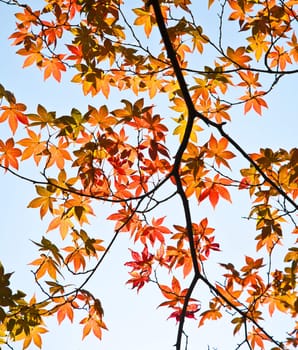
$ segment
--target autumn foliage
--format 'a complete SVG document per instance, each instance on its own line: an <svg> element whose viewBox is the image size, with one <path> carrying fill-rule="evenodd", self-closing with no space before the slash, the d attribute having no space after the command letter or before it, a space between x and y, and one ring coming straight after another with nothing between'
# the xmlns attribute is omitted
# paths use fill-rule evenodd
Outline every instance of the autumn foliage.
<svg viewBox="0 0 298 350"><path fill-rule="evenodd" d="M24 350L32 344L41 347L48 317L55 315L59 324L79 313L83 339L91 333L101 339L107 329L104 319L103 305L96 295L84 287L93 278L119 235L126 234L131 238L131 260L124 263L128 270L127 284L140 293L151 284L160 291L160 307L168 309L168 318L177 321L176 350L181 350L185 322L197 322L198 328L229 315L233 334L240 337L238 348L261 349L292 349L298 346L297 312L298 304L296 283L298 261L297 238L298 228L296 223L298 187L298 149L280 149L261 148L250 155L225 128L233 122L235 109L243 115L256 114L261 117L264 109L271 109L266 100L281 78L297 73L298 53L297 30L298 0L255 0L192 1L188 0L146 1L107 0L49 0L25 4L16 0L1 0L2 6L15 6L16 29L9 38L24 61L23 67L36 66L46 79L54 79L60 83L65 72L72 72L72 82L80 86L83 95L102 96L108 100L104 105L90 105L84 112L74 108L62 116L37 102L35 110L29 112L24 101L20 101L6 86L0 85L0 123L8 126L9 134L0 138L0 163L4 176L16 176L35 185L36 195L28 204L28 208L38 209L41 218L49 218L47 233L40 233L40 240L34 242L38 252L29 263L42 296L27 298L24 292L11 290L9 269L0 265L0 342L10 347L13 341L22 341ZM255 221L255 233L250 237L254 255L243 255L242 266L229 255L215 267L220 271L215 280L209 272L209 265L221 249L220 227L215 228L208 213L220 211L223 203L233 207L233 199L244 192L250 207L243 224L249 219ZM98 215L97 202L111 206L111 213L104 218L115 225L109 241L104 241L100 235L93 237L88 231L90 219ZM291 325L282 339L270 331L270 318L283 313ZM238 29L237 40L224 40L225 26L230 23ZM212 28L201 24L200 6L215 19ZM27 161L42 178L30 178L23 175L22 166ZM179 203L180 216L172 217L162 206ZM61 276L80 277L78 284L70 284ZM207 299L202 300L200 286L206 286ZM239 159L247 163L240 170L235 164ZM60 234L59 242L51 238L54 231ZM125 95L117 100L108 97Z"/></svg>

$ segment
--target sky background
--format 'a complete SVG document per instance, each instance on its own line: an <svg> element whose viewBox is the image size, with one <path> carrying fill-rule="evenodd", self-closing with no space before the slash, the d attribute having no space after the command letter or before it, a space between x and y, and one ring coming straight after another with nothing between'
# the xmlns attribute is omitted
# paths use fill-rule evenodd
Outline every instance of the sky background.
<svg viewBox="0 0 298 350"><path fill-rule="evenodd" d="M82 329L77 322L84 316L76 317L73 326L66 320L59 328L54 318L47 323L51 332L43 337L45 350L56 348L68 350L85 350L89 349L108 350L126 349L133 350L172 349L176 339L175 320L166 320L169 314L167 309L155 309L163 300L155 285L144 288L138 294L125 283L129 277L124 262L131 260L128 248L133 246L133 242L121 234L101 267L87 287L101 300L105 311L105 321L109 329L104 335L101 343L91 335L81 342ZM22 70L23 58L15 54L16 48L11 46L7 39L14 29L13 9L1 4L0 39L0 82L7 89L13 91L18 101L27 104L28 110L34 112L38 103L42 104L49 110L56 110L58 115L68 114L73 107L85 112L89 103L96 107L108 103L115 108L119 107L118 103L125 95L112 95L108 102L101 94L92 99L82 95L80 86L68 82L72 74L65 74L60 85L51 78L44 83L42 75L35 66ZM38 293L28 263L39 256L31 240L39 241L47 228L48 220L40 221L38 210L25 209L31 199L35 197L34 185L24 182L0 171L1 208L0 213L0 259L8 271L14 271L13 286L30 294ZM262 117L252 113L244 117L242 107L234 110L236 115L232 125L227 127L228 132L248 152L257 151L261 147L283 148L287 149L297 146L297 79L293 77L283 78L267 100L270 109L265 110ZM215 254L210 264L211 272L216 273L219 261L228 262L231 254L243 264L243 253L249 254L253 252L253 247L249 243L255 235L254 224L243 219L248 213L247 194L241 193L232 204L220 203L215 213L201 205L199 209L193 205L193 210L200 219L209 214L210 227L216 227L223 252ZM188 323L185 330L189 337L189 350L205 350L209 349L227 350L234 349L237 342L225 329L222 322L207 322L205 327L198 329L197 322ZM113 233L112 225L104 220L110 208L106 206L98 208L98 217L92 223L89 231L109 239ZM180 216L179 202L168 207L160 208L156 216L168 215L168 223ZM276 337L282 330L283 318L274 323L273 333ZM21 169L27 174L38 177L35 169L30 164ZM6 125L0 124L0 137L5 139L9 133ZM206 289L199 286L200 289L196 295L204 303ZM16 350L21 349L21 344L13 344ZM56 233L51 233L47 238L52 239ZM183 225L182 210L180 224ZM238 166L246 163L240 161Z"/></svg>

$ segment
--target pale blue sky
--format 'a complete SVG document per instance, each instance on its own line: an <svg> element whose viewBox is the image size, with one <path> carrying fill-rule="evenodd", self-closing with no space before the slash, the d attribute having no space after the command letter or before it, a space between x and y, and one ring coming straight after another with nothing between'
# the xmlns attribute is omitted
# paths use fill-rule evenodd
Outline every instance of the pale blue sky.
<svg viewBox="0 0 298 350"><path fill-rule="evenodd" d="M89 349L108 350L150 350L155 349L172 350L176 339L175 320L166 321L168 310L155 308L164 300L154 285L142 289L138 295L124 283L129 277L127 273L128 269L123 266L124 262L131 259L127 247L132 247L132 243L124 235L117 239L114 248L88 286L101 300L105 311L105 318L109 331L104 333L102 342L98 342L92 335L81 342L81 327L77 325L81 317L76 317L74 325L70 326L68 321L57 327L56 319L49 323L50 333L44 337L44 349L85 350ZM0 186L1 200L0 258L8 270L16 271L13 280L14 286L30 294L36 289L28 263L38 256L30 239L38 241L47 228L47 220L40 222L38 210L26 209L27 204L36 195L33 186L0 172ZM35 68L21 69L23 59L14 54L15 48L10 46L7 38L14 28L12 13L6 6L0 4L0 12L4 14L0 24L0 82L9 90L14 92L18 101L26 103L33 112L39 102L49 110L55 110L60 114L67 114L73 106L85 112L89 103L96 106L107 103L104 97L100 95L92 99L82 95L80 86L68 83L66 74L60 85L51 79L44 82L41 73ZM270 108L260 117L254 114L243 115L242 106L234 111L235 118L233 123L228 129L231 136L250 152L257 151L260 147L287 148L297 146L297 112L296 103L298 96L295 76L280 81L279 85L272 93L267 101ZM216 227L223 252L215 254L210 273L216 275L219 261L227 262L232 255L239 263L243 262L243 253L250 254L253 250L249 242L255 235L253 223L240 218L248 214L247 194L241 193L234 201L233 207L223 202L215 212L204 206L198 207L193 203L194 214L200 219L209 214L210 227ZM197 322L188 322L185 330L189 336L189 350L207 350L208 345L219 350L232 350L241 339L235 339L225 330L224 323L208 323L201 329L197 329ZM102 235L107 239L113 234L111 224L104 220L110 208L106 206L97 210L100 218L94 220L89 232ZM168 223L184 224L183 215L177 223L179 207L176 202L170 206L159 209L156 215L161 216L167 214L169 218ZM282 318L275 322L269 322L275 336L282 331ZM198 286L196 295L202 302L206 302L207 289ZM108 103L115 108L124 95L111 97ZM38 171L32 167L28 166L22 170L27 174L38 177ZM5 139L8 134L7 128L0 123L0 137ZM15 350L21 349L21 344L15 344ZM57 233L52 233L48 237L53 239Z"/></svg>

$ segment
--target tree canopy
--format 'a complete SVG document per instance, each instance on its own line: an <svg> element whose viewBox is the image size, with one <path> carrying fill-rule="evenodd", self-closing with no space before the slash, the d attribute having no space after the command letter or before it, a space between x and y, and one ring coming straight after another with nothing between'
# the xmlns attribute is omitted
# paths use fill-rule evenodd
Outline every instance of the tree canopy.
<svg viewBox="0 0 298 350"><path fill-rule="evenodd" d="M54 79L63 86L62 77L71 74L71 82L79 85L82 95L94 97L87 110L79 110L76 106L60 115L37 101L35 110L27 110L28 101L21 101L13 92L15 81L8 86L0 85L0 126L4 131L0 139L0 166L4 176L12 176L35 186L36 194L27 207L37 209L41 219L48 220L48 229L33 241L37 253L29 262L38 292L27 297L25 288L12 288L10 267L0 264L0 344L10 349L20 340L24 350L32 345L42 348L42 334L48 331L47 320L54 315L59 324L78 313L83 338L92 334L100 340L109 326L105 321L104 305L96 293L88 288L88 282L94 278L120 235L130 236L130 260L124 263L128 273L127 284L138 293L151 286L160 291L160 307L168 310L168 318L176 321L175 350L190 349L185 324L192 321L202 328L225 317L227 330L237 338L237 349L292 349L298 346L297 245L298 148L286 149L276 140L276 150L263 145L249 153L233 130L236 120L256 115L261 118L265 109L270 116L270 95L285 81L298 73L297 0L211 0L207 1L169 0L128 1L124 0L46 0L37 4L32 1L0 0L2 9L14 7L16 26L9 39L23 59L23 67L36 66L45 80ZM231 238L213 218L224 213L220 220L234 221L233 210L235 202L250 209L243 213L242 226L254 222L254 231L243 238L242 258L228 250ZM93 235L90 224L93 217L112 223L114 228L104 237L100 229ZM283 335L275 335L271 325L282 314L287 323ZM295 127L294 114L279 121ZM100 206L109 207L109 213L103 217ZM24 172L24 166L30 167L30 176ZM97 97L105 98L107 103L99 103ZM232 208L226 217L225 207Z"/></svg>

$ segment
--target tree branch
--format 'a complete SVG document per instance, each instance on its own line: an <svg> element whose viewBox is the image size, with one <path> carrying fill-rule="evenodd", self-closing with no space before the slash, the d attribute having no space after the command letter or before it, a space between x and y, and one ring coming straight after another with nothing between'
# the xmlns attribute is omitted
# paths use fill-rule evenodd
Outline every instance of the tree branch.
<svg viewBox="0 0 298 350"><path fill-rule="evenodd" d="M290 203L297 209L297 204L276 184L267 176L253 159L242 149L240 145L223 130L223 124L219 124L212 121L196 110L192 100L185 80L167 31L158 0L150 0L149 4L153 6L154 11L158 27L163 40L168 57L171 61L180 89L188 110L187 123L181 144L177 151L173 168L172 173L176 181L177 191L181 198L185 216L187 232L194 271L194 276L190 285L184 301L183 309L179 323L176 346L176 350L180 350L184 324L188 302L198 280L202 280L209 288L212 291L228 305L241 315L245 321L249 320L253 324L267 337L276 345L283 350L283 344L273 339L253 318L249 316L247 312L241 310L231 302L206 278L201 273L198 264L196 251L193 238L191 214L188 201L183 188L179 173L180 165L183 154L188 144L195 117L197 117L207 124L207 126L212 126L235 147L244 158L248 160L271 186L275 189Z"/></svg>

